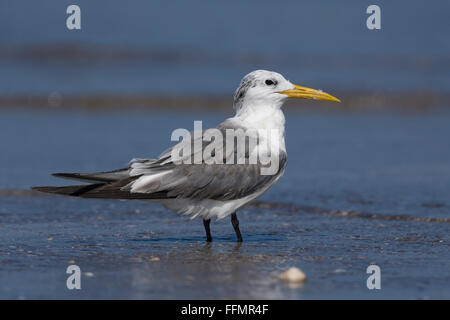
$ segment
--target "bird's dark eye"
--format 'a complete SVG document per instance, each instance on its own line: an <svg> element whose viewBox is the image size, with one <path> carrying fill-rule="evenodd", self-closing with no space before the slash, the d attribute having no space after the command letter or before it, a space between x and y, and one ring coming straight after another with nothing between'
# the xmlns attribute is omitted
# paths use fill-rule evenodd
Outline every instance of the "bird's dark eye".
<svg viewBox="0 0 450 320"><path fill-rule="evenodd" d="M265 81L265 84L269 86L271 85L275 85L278 83L274 80L271 80L269 79Z"/></svg>

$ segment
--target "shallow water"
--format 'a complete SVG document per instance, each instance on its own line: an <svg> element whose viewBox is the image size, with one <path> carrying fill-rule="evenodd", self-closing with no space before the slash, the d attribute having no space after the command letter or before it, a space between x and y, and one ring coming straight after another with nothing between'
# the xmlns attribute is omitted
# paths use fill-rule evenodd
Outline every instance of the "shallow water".
<svg viewBox="0 0 450 320"><path fill-rule="evenodd" d="M450 298L449 250L450 162L448 110L423 114L395 114L386 112L360 113L321 113L287 110L287 146L289 162L285 176L255 204L238 212L245 243L236 245L233 230L228 218L212 224L213 244L205 244L202 222L178 216L155 204L140 202L79 199L35 194L27 191L31 186L63 184L67 182L49 176L50 172L93 171L123 167L132 157L153 157L169 146L171 130L181 127L192 130L193 120L204 120L204 127L213 126L229 115L223 112L125 112L34 112L29 110L3 111L0 116L0 266L0 298L266 298L270 299L355 298ZM307 281L302 287L292 287L279 281L276 276L290 266L298 266L308 275ZM65 270L69 263L76 263L86 274L82 279L82 291L67 291ZM366 268L371 263L379 264L382 274L382 290L376 291L366 289Z"/></svg>

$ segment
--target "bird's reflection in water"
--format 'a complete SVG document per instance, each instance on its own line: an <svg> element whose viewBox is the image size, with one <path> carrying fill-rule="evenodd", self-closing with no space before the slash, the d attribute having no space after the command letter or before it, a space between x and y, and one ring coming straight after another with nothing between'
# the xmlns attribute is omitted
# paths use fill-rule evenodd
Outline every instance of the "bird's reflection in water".
<svg viewBox="0 0 450 320"><path fill-rule="evenodd" d="M264 255L252 254L246 247L247 243L191 243L188 248L167 248L165 253L159 255L160 261L153 261L147 260L133 266L131 284L138 297L144 297L151 292L161 292L163 295L184 291L184 297L194 298L207 296L211 298L226 296L232 298L281 298L280 291L274 287L279 287L277 278L273 276L273 269L269 268ZM186 296L186 290L190 292Z"/></svg>

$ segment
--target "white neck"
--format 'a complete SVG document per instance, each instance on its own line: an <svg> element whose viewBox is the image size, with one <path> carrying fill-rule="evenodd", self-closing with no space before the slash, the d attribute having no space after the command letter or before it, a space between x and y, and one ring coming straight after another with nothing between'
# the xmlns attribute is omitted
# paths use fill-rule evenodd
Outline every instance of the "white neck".
<svg viewBox="0 0 450 320"><path fill-rule="evenodd" d="M235 117L247 124L247 126L257 129L277 129L281 130L283 135L284 135L285 118L280 106L271 104L258 105L250 104L246 104L236 113Z"/></svg>
<svg viewBox="0 0 450 320"><path fill-rule="evenodd" d="M285 132L285 118L283 113L280 107L275 105L251 105L247 104L238 111L234 118L238 120L247 128L257 129L271 130L267 133L271 135L274 131L278 133L279 145L280 148L285 151L285 140L284 136Z"/></svg>

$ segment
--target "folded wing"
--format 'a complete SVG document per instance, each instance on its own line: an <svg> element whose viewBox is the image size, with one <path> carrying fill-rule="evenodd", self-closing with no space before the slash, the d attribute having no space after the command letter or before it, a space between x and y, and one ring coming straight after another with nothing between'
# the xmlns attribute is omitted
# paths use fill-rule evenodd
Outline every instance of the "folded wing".
<svg viewBox="0 0 450 320"><path fill-rule="evenodd" d="M36 187L32 189L44 192L91 198L145 199L162 199L185 198L223 200L239 199L251 194L275 182L283 171L286 163L286 154L282 151L279 156L279 170L273 175L261 175L261 164L248 164L249 149L242 154L236 154L236 150L226 150L223 155L224 164L208 164L203 161L198 164L175 163L172 157L172 149L180 147L180 143L162 153L157 159L133 159L130 163L129 167L113 171L88 174L74 173L58 173L53 175L63 178L93 182L95 183L88 185L60 187ZM225 164L231 152L237 161L240 156L245 164ZM209 143L202 140L200 145L203 147L196 152L203 152ZM229 127L226 122L217 127L222 131ZM195 155L193 147L191 153L184 156L193 159ZM237 128L233 124L233 129Z"/></svg>

